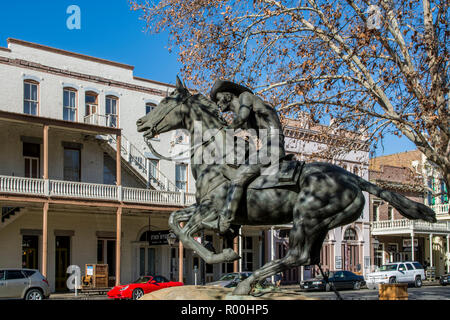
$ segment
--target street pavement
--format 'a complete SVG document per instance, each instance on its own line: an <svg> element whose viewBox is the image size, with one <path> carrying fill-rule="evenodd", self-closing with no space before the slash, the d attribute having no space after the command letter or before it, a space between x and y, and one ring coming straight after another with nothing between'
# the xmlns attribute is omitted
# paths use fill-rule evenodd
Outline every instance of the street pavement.
<svg viewBox="0 0 450 320"><path fill-rule="evenodd" d="M450 286L424 286L420 288L408 287L408 300L450 300ZM363 289L359 290L343 290L339 291L341 297L345 300L378 300L378 290L372 289ZM328 292L306 291L299 289L295 291L308 297L312 297L321 299L326 300L337 300L336 294L333 292Z"/></svg>
<svg viewBox="0 0 450 320"><path fill-rule="evenodd" d="M429 283L420 288L408 287L408 296L409 300L450 300L450 286L441 286L436 283ZM378 290L368 289L364 288L360 290L344 290L338 291L344 300L378 300ZM299 294L309 297L317 298L325 300L336 300L337 298L334 292L305 291L300 289L298 285L296 286L282 286L279 290L283 291L296 292ZM74 293L55 293L50 296L50 300L109 300L105 294L92 294L90 295L79 293L76 297Z"/></svg>

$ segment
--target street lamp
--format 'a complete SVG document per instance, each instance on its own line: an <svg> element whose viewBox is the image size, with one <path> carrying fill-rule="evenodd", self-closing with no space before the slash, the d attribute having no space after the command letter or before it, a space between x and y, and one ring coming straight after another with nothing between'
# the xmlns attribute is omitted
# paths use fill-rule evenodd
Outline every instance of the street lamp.
<svg viewBox="0 0 450 320"><path fill-rule="evenodd" d="M177 238L176 234L171 230L170 229L167 239L167 241L170 247L174 246L175 242L176 242Z"/></svg>

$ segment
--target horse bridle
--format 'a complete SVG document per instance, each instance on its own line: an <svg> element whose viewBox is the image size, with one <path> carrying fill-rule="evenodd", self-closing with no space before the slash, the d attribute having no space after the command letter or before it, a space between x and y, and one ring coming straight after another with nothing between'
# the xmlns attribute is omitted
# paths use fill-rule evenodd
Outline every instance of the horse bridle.
<svg viewBox="0 0 450 320"><path fill-rule="evenodd" d="M144 140L147 145L152 153L161 159L165 160L172 161L176 158L186 153L186 151L181 152L176 155L171 157L167 157L162 155L154 149L154 148L151 143L149 138L144 138ZM208 140L200 144L192 146L189 151L190 151L190 154L195 154L198 148L209 145L211 142L215 141L215 136L226 126L223 126L218 129L218 132L214 135ZM192 95L189 96L182 100L182 102L167 110L163 116L157 121L155 125L153 125L151 129L153 133L153 128L155 128L164 120L168 113L172 111L174 108L183 106L186 102L186 101L192 97ZM182 126L185 127L185 119L183 115L182 122Z"/></svg>

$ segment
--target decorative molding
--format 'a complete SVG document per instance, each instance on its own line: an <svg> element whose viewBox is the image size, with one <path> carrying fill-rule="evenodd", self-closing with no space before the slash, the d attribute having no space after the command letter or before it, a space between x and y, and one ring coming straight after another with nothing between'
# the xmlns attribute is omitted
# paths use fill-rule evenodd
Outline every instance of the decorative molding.
<svg viewBox="0 0 450 320"><path fill-rule="evenodd" d="M105 78L104 77L96 76L74 72L40 64L24 60L5 57L0 56L0 63L1 63L17 67L27 68L28 69L71 78L86 81L97 83L108 86L110 86L141 92L158 96L165 97L166 93L165 91L152 88L145 87L134 84L119 81ZM43 79L41 77L41 82Z"/></svg>

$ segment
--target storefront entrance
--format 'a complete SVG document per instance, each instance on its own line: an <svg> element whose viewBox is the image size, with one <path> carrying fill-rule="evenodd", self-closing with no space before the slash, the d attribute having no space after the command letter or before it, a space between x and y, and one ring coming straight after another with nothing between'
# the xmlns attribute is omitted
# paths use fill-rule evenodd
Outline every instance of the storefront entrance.
<svg viewBox="0 0 450 320"><path fill-rule="evenodd" d="M70 236L56 236L55 243L55 291L64 291L68 289L66 283L68 275L66 272L68 267L70 264Z"/></svg>

